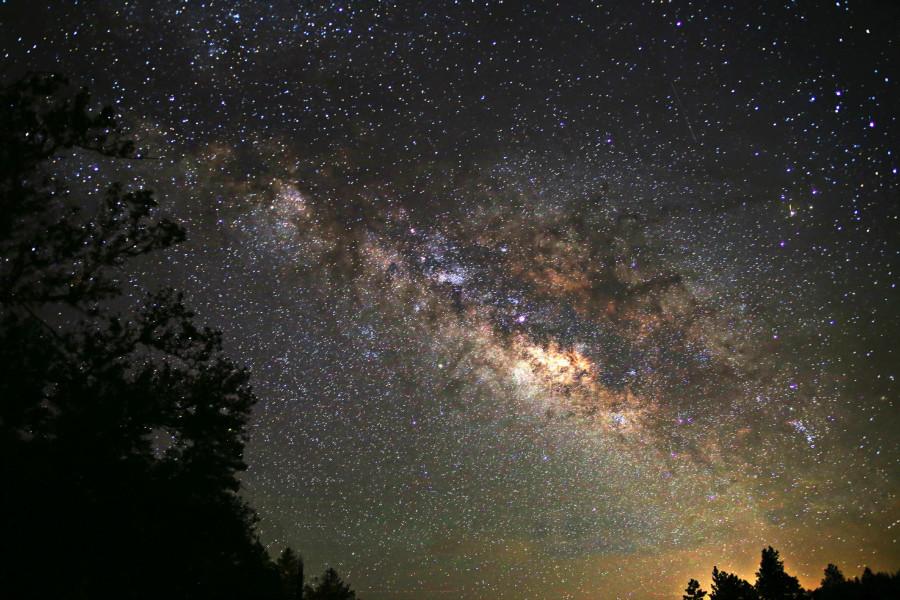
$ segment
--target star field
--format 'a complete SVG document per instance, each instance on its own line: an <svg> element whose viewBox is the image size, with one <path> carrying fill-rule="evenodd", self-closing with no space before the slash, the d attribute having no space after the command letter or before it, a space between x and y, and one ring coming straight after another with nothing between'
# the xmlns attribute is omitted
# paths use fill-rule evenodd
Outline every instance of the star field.
<svg viewBox="0 0 900 600"><path fill-rule="evenodd" d="M419 598L673 598L690 576L704 581L713 564L750 577L761 546L775 545L804 585L815 585L828 561L848 571L898 568L898 290L898 7L889 2L372 2L11 2L0 6L4 79L32 70L59 70L115 107L150 159L125 164L86 156L60 156L54 166L90 193L117 179L149 187L188 230L188 242L142 262L130 276L135 287L169 285L183 289L202 319L223 330L229 351L251 368L258 397L242 493L259 512L261 539L274 552L288 544L305 555L310 573L330 563L368 600Z"/></svg>

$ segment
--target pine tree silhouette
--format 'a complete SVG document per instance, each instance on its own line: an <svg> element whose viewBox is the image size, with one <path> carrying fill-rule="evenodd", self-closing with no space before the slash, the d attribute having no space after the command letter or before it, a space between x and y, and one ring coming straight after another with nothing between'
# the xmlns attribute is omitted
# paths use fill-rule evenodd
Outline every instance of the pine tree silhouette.
<svg viewBox="0 0 900 600"><path fill-rule="evenodd" d="M702 590L698 581L694 579L690 579L687 586L685 593L682 597L682 600L700 600L706 597L707 593L706 591Z"/></svg>
<svg viewBox="0 0 900 600"><path fill-rule="evenodd" d="M714 566L712 573L712 591L710 595L710 600L757 600L758 596L754 588L750 583L734 574L719 570Z"/></svg>
<svg viewBox="0 0 900 600"><path fill-rule="evenodd" d="M307 586L305 596L307 600L357 600L356 593L346 584L342 580L333 568L327 568L322 576L318 578L313 586Z"/></svg>
<svg viewBox="0 0 900 600"><path fill-rule="evenodd" d="M803 597L804 592L796 577L790 576L785 572L783 562L779 557L779 552L770 546L763 550L759 569L756 574L757 578L755 588L761 600L793 600Z"/></svg>
<svg viewBox="0 0 900 600"><path fill-rule="evenodd" d="M810 598L814 600L894 600L900 597L900 571L893 573L875 573L866 566L861 577L847 579L836 565L830 564L824 569L824 575L819 588L808 592L803 590L796 578L787 574L777 551L770 546L762 550L762 556L755 587L736 575L712 568L712 591L708 600L747 600L792 599ZM701 597L702 591L696 581L691 578L682 600Z"/></svg>
<svg viewBox="0 0 900 600"><path fill-rule="evenodd" d="M828 564L824 571L824 576L821 582L821 588L835 588L841 586L847 582L843 574L837 566L833 564Z"/></svg>
<svg viewBox="0 0 900 600"><path fill-rule="evenodd" d="M290 547L286 547L281 554L276 562L282 582L283 597L287 600L302 600L304 593L304 565L302 556L298 556Z"/></svg>

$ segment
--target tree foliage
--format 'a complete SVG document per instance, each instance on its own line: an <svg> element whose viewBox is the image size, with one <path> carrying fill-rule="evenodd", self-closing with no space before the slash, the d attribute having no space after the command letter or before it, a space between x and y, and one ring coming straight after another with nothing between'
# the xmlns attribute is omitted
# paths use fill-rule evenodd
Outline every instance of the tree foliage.
<svg viewBox="0 0 900 600"><path fill-rule="evenodd" d="M707 592L700 587L700 583L694 579L690 579L681 600L701 600L707 596Z"/></svg>
<svg viewBox="0 0 900 600"><path fill-rule="evenodd" d="M830 589L839 587L847 582L840 569L836 565L829 563L824 571L824 576L821 582L821 589Z"/></svg>
<svg viewBox="0 0 900 600"><path fill-rule="evenodd" d="M819 588L811 592L810 596L815 600L889 600L900 598L900 570L892 574L884 573L875 573L866 566L861 576L847 579L836 565L829 564L824 571L824 575Z"/></svg>
<svg viewBox="0 0 900 600"><path fill-rule="evenodd" d="M184 240L184 230L172 221L154 214L156 203L152 193L146 190L126 190L120 185L111 185L99 199L73 195L62 178L52 175L48 167L49 161L64 151L77 150L111 158L134 158L138 156L133 142L124 138L109 107L95 114L90 111L90 95L84 90L73 91L64 78L50 74L34 74L0 90L0 256L4 257L0 271L0 299L6 307L36 306L51 302L59 302L82 308L117 295L120 290L114 278L114 269L130 259Z"/></svg>
<svg viewBox="0 0 900 600"><path fill-rule="evenodd" d="M314 585L306 587L305 596L307 600L357 600L356 594L341 578L333 568L327 568L321 577L316 578Z"/></svg>
<svg viewBox="0 0 900 600"><path fill-rule="evenodd" d="M796 577L791 576L785 572L783 562L780 558L777 550L770 546L762 550L760 568L756 573L757 578L755 588L761 600L794 600L803 597L803 591Z"/></svg>
<svg viewBox="0 0 900 600"><path fill-rule="evenodd" d="M224 355L219 332L198 325L179 294L169 290L150 293L137 311L118 315L111 307L121 301L120 269L130 259L175 244L185 236L180 226L158 215L153 193L112 184L100 197L73 193L49 163L62 151L76 149L113 158L136 157L134 144L123 137L110 109L92 111L88 93L74 89L60 76L36 74L0 90L0 399L0 453L13 459L2 461L0 503L5 543L0 568L0 587L18 598L87 597L152 598L267 597L277 592L277 576L255 534L253 511L236 495L249 414L255 401L246 372ZM59 556L50 575L38 557L50 551Z"/></svg>
<svg viewBox="0 0 900 600"><path fill-rule="evenodd" d="M304 564L302 556L297 555L290 547L285 547L276 562L281 580L282 584L282 595L285 600L302 600L304 593Z"/></svg>
<svg viewBox="0 0 900 600"><path fill-rule="evenodd" d="M824 576L818 589L810 591L803 590L796 577L787 574L778 552L770 546L763 549L755 586L732 573L713 568L710 600L757 600L810 598L814 600L892 600L900 597L900 571L893 574L874 573L867 567L860 578L847 579L836 565L830 564L824 569ZM691 578L682 600L703 598L705 594L696 580Z"/></svg>
<svg viewBox="0 0 900 600"><path fill-rule="evenodd" d="M714 566L712 573L712 580L710 600L757 600L758 597L754 588L750 583L735 574L719 570Z"/></svg>

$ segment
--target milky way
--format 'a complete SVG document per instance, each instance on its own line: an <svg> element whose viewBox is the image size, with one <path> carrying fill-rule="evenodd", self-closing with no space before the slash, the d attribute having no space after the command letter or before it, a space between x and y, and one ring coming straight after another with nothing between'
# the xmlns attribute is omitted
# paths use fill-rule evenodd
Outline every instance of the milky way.
<svg viewBox="0 0 900 600"><path fill-rule="evenodd" d="M124 165L84 155L60 158L57 167L89 192L114 179L150 187L188 230L188 242L138 266L134 285L182 287L204 320L224 330L230 352L251 367L258 396L242 493L259 512L261 537L274 553L288 543L306 556L309 571L333 564L366 599L674 597L690 576L704 580L713 564L751 578L760 547L773 544L805 585L815 585L827 561L855 574L863 565L892 570L898 566L898 316L897 8L889 3L560 3L436 3L145 2L66 4L12 2L0 8L5 81L30 69L62 71L114 106L152 159Z"/></svg>

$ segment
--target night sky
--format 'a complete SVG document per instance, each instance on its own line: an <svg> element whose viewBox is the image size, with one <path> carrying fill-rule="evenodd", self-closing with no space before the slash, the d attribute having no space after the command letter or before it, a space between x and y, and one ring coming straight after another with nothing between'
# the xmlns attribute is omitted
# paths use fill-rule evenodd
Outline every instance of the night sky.
<svg viewBox="0 0 900 600"><path fill-rule="evenodd" d="M131 266L132 292L167 284L184 290L203 321L223 330L229 352L252 369L257 396L242 493L259 512L261 538L274 554L288 543L306 557L308 574L332 564L366 600L534 598L674 598L690 576L706 582L713 564L752 579L761 546L773 544L804 585L815 586L829 561L849 574L900 567L900 415L898 411L900 222L898 141L900 2L387 2L12 2L0 5L0 50L5 83L30 70L57 70L116 108L150 160L118 162L83 154L59 157L56 166L88 193L116 180L155 189L164 210L186 226L189 241Z"/></svg>

